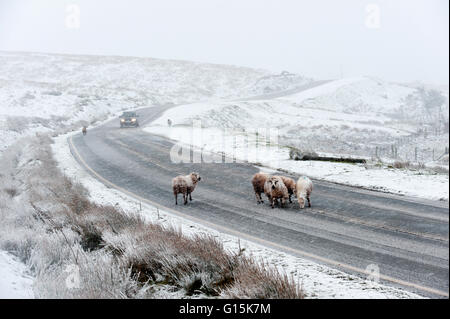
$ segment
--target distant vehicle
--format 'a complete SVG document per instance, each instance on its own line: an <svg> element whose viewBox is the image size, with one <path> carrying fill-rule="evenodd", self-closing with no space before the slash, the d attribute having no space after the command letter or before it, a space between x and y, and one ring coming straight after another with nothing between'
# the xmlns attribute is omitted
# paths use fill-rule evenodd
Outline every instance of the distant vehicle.
<svg viewBox="0 0 450 319"><path fill-rule="evenodd" d="M139 127L139 123L137 117L139 116L134 112L124 112L120 117L120 126L121 128L126 127Z"/></svg>

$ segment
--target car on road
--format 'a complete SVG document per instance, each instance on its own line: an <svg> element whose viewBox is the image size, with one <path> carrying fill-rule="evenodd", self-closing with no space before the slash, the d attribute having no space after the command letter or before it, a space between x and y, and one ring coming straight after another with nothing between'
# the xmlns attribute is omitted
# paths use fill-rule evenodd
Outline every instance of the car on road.
<svg viewBox="0 0 450 319"><path fill-rule="evenodd" d="M120 126L121 128L126 127L139 127L139 123L137 117L139 116L134 112L125 112L119 117L120 119Z"/></svg>

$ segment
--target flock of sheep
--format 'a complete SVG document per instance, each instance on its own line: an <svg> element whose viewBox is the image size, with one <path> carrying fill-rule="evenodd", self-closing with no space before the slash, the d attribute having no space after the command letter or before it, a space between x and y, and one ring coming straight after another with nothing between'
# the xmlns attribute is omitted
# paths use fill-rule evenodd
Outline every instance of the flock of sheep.
<svg viewBox="0 0 450 319"><path fill-rule="evenodd" d="M306 201L308 202L308 207L311 207L311 202L310 197L313 187L311 180L305 176L300 177L297 182L288 177L282 176L270 175L263 173L256 173L252 178L251 182L253 187L258 204L263 202L261 195L263 192L267 197L273 209L280 199L281 207L285 207L287 199L292 204L291 196L296 194L300 208L304 209ZM184 176L181 175L173 178L172 183L173 193L175 197L175 204L178 205L178 194L183 194L184 205L188 204L188 199L192 202L192 192L194 191L197 184L201 179L200 175L194 172Z"/></svg>
<svg viewBox="0 0 450 319"><path fill-rule="evenodd" d="M273 209L279 199L281 203L281 207L285 206L287 200L292 203L291 197L295 194L297 197L300 208L305 208L305 202L308 201L308 207L311 207L311 202L310 197L313 187L311 180L305 176L300 177L297 182L288 177L282 176L273 176L262 173L256 173L252 179L252 183L255 193L256 198L258 203L264 203L261 194L264 193L267 197Z"/></svg>

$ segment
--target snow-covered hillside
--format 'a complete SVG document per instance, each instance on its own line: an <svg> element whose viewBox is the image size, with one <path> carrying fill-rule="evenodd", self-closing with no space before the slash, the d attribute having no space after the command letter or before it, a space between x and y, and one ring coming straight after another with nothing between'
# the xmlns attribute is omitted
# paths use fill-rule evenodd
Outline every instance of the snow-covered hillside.
<svg viewBox="0 0 450 319"><path fill-rule="evenodd" d="M295 88L311 81L310 80L290 73L272 74L268 71L232 66L147 58L62 55L34 53L18 53L0 52L0 151L25 132L46 131L84 121L88 124L96 120L103 119L122 110L154 105L187 103L197 101L204 101L213 99L246 97Z"/></svg>
<svg viewBox="0 0 450 319"><path fill-rule="evenodd" d="M271 99L236 101L223 101L215 103L197 103L173 108L153 124L164 126L169 117L175 125L191 125L192 120L201 120L203 126L209 128L233 128L242 129L268 127L279 128L282 144L318 152L342 155L352 155L371 157L376 155L383 156L395 145L400 160L413 160L414 146L421 147L420 154L425 161L431 160L433 147L436 158L443 153L448 142L448 92L437 91L444 99L442 106L432 105L424 105L420 90L412 87L388 82L368 77L362 77L332 81L297 93ZM429 128L427 140L423 141L422 131ZM418 141L422 141L423 145L417 145ZM427 155L425 147L430 148Z"/></svg>

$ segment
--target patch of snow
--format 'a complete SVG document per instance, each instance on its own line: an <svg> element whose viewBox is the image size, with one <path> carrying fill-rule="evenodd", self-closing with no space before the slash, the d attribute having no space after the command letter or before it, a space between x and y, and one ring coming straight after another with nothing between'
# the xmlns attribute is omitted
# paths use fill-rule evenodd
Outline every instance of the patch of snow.
<svg viewBox="0 0 450 319"><path fill-rule="evenodd" d="M34 298L33 288L33 281L32 277L28 275L26 266L10 254L4 251L0 251L0 299L29 299Z"/></svg>

